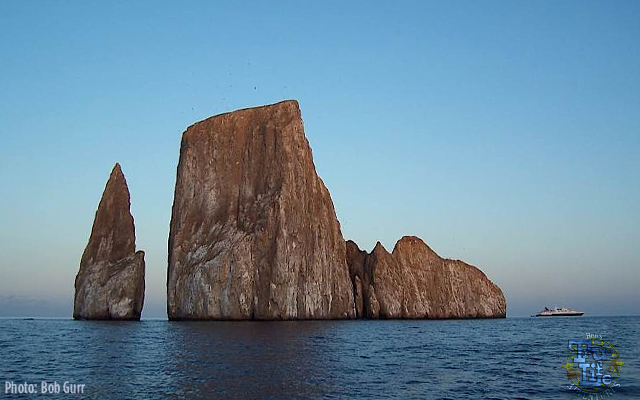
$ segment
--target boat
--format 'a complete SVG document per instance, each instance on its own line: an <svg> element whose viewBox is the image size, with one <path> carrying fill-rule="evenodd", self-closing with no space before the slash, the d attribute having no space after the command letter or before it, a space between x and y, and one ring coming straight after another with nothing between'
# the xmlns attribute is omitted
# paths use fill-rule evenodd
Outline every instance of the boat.
<svg viewBox="0 0 640 400"><path fill-rule="evenodd" d="M546 307L541 311L534 316L538 317L559 316L583 316L584 312L563 307L559 308L560 307L554 307L552 308Z"/></svg>

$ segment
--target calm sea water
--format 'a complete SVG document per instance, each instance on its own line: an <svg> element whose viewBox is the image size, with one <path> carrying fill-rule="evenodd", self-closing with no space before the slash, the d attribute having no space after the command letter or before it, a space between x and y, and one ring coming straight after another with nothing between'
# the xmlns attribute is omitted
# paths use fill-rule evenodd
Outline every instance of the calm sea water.
<svg viewBox="0 0 640 400"><path fill-rule="evenodd" d="M568 339L584 339L586 333L600 334L616 347L624 363L618 392L611 398L640 399L639 343L640 317L560 317L556 318L511 318L499 320L266 322L173 322L154 320L138 322L95 322L64 320L0 320L0 397L17 398L164 399L317 399L321 398L400 399L572 399L579 398L565 387L569 382L563 368L568 352ZM85 385L84 394L11 395L5 393L5 381L35 383L39 392L43 380L51 383L55 381L62 387L65 381Z"/></svg>

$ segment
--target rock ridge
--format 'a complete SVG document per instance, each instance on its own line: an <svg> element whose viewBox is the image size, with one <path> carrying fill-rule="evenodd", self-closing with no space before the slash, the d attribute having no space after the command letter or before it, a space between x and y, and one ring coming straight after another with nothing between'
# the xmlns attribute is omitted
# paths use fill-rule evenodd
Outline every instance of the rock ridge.
<svg viewBox="0 0 640 400"><path fill-rule="evenodd" d="M346 242L347 253L347 261L354 291L356 313L359 318L403 319L490 318L504 318L506 314L506 301L500 288L488 279L484 273L477 268L461 261L442 258L417 236L405 236L398 241L390 254L379 241L370 253L360 250L356 243L350 240Z"/></svg>

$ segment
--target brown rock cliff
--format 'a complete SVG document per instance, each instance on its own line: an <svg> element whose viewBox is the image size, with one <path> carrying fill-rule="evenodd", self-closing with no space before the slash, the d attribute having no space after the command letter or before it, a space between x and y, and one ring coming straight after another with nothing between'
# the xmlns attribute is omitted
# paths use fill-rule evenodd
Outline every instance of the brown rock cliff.
<svg viewBox="0 0 640 400"><path fill-rule="evenodd" d="M353 241L347 241L347 260L356 295L357 312L359 317L372 318L489 318L506 316L506 302L501 290L487 278L485 274L475 267L458 260L450 260L441 258L418 237L406 236L398 241L392 253L388 253L379 242L370 254L361 251Z"/></svg>
<svg viewBox="0 0 640 400"><path fill-rule="evenodd" d="M285 101L277 104L241 110L212 117L191 126L183 133L170 229L167 287L167 307L169 319L305 319L350 318L355 316L353 293L345 255L345 245L328 190L316 173L311 150L305 135L297 101Z"/></svg>

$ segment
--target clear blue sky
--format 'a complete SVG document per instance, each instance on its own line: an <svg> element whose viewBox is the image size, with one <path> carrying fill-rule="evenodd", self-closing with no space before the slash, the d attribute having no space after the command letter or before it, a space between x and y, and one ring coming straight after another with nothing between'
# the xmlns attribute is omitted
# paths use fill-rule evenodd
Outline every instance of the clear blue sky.
<svg viewBox="0 0 640 400"><path fill-rule="evenodd" d="M548 304L566 305L596 314L639 314L640 300L640 2L634 1L508 1L328 2L156 2L0 1L0 315L71 315L74 279L104 185L114 163L119 160L129 183L139 249L147 251L146 317L164 317L167 238L181 134L188 125L214 114L294 98L299 100L318 172L330 189L344 235L369 251L378 239L391 251L397 239L408 234L420 236L443 256L465 260L481 268L507 295L509 315L528 315Z"/></svg>

